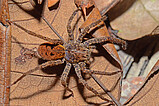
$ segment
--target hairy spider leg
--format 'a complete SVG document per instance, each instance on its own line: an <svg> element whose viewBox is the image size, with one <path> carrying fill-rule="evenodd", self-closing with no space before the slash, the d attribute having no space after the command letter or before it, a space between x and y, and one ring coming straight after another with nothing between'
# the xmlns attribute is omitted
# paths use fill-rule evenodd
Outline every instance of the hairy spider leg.
<svg viewBox="0 0 159 106"><path fill-rule="evenodd" d="M79 62L81 63L78 63L83 73L89 74L93 74L104 75L114 75L120 72L123 72L120 70L121 71L110 72L102 71L98 71L86 69L86 64L83 62Z"/></svg>
<svg viewBox="0 0 159 106"><path fill-rule="evenodd" d="M99 71L92 70L86 69L86 64L83 62L79 62L81 63L78 63L80 67L82 72L88 74L92 75L93 74L104 75L108 75L111 76L109 75L114 75L120 72L122 73L124 71L121 70L113 72ZM116 84L115 82L110 90L106 90L110 92L113 91L117 84L121 78L120 76L117 81L116 80Z"/></svg>
<svg viewBox="0 0 159 106"><path fill-rule="evenodd" d="M111 102L113 105L113 102L112 101L107 99L97 92L94 88L90 87L86 81L82 78L81 69L79 65L80 64L73 64L73 65L75 69L75 71L80 81L83 85L84 86L89 90L92 91L92 92L103 100L108 101L106 102Z"/></svg>
<svg viewBox="0 0 159 106"><path fill-rule="evenodd" d="M68 40L69 42L73 42L74 40L73 29L72 31L71 24L73 19L78 12L79 11L81 10L79 9L78 9L74 11L68 21L67 28L68 35L69 39Z"/></svg>
<svg viewBox="0 0 159 106"><path fill-rule="evenodd" d="M24 73L22 73L24 74L20 77L10 85L7 87L10 87L18 82L26 76L36 71L46 67L51 66L62 64L64 63L64 60L51 60L53 61L49 61L42 64L36 67L35 68L28 71Z"/></svg>
<svg viewBox="0 0 159 106"><path fill-rule="evenodd" d="M86 69L86 64L83 62L79 62L81 63L78 63L80 67L82 72L88 74L92 75L93 74L104 75L108 75L111 76L109 75L114 75L120 72L122 73L124 71L121 70L113 72L99 71L92 70ZM120 76L117 81L116 80L116 84L115 82L110 90L106 90L110 92L113 91L117 84L121 78Z"/></svg>
<svg viewBox="0 0 159 106"><path fill-rule="evenodd" d="M90 45L100 43L110 42L113 43L122 44L122 48L125 50L127 45L126 41L116 38L108 36L104 36L106 37L94 38L90 39L84 42L83 43L85 47L89 48Z"/></svg>
<svg viewBox="0 0 159 106"><path fill-rule="evenodd" d="M70 63L66 61L66 65L64 70L62 74L60 80L61 78L61 83L65 88L66 90L70 91L73 96L73 92L69 87L68 89L67 78L69 73L71 69L71 65L72 67L71 63Z"/></svg>
<svg viewBox="0 0 159 106"><path fill-rule="evenodd" d="M102 21L106 20L107 18L105 15L103 16L98 20L88 26L83 29L82 30L80 34L79 35L78 39L76 41L78 44L82 42L83 38L88 32L91 28L96 26L97 25Z"/></svg>

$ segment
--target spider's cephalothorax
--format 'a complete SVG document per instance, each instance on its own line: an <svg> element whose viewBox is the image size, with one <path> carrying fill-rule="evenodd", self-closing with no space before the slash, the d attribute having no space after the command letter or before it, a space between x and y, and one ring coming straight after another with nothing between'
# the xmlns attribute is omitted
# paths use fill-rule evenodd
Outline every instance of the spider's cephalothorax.
<svg viewBox="0 0 159 106"><path fill-rule="evenodd" d="M112 37L104 36L106 37L94 38L90 39L83 42L82 43L83 38L88 32L90 29L90 28L94 27L100 23L101 21L106 20L107 17L105 16L96 21L83 29L76 40L74 38L73 31L71 27L71 23L74 17L77 13L79 10L79 9L74 11L68 22L67 28L68 36L68 42L64 42L61 40L47 38L40 35L35 35L34 33L30 33L33 35L48 41L50 41L49 43L45 43L40 45L36 53L33 50L33 54L37 57L41 58L48 61L32 69L25 73L13 83L9 86L16 84L16 83L27 75L37 70L50 66L62 64L66 61L66 65L64 70L61 76L61 82L64 87L73 94L72 90L68 88L67 82L67 78L72 65L73 66L78 77L80 81L87 89L91 91L102 99L108 102L112 101L110 100L109 100L104 97L97 92L94 88L90 87L84 79L83 80L82 73L80 72L92 74L109 75L115 74L122 71L120 71L112 72L112 73L97 71L86 69L85 63L90 63L91 49L94 48L93 44L104 43L109 42L113 43L122 44L122 46L125 50L126 46L126 42L120 39L119 39ZM28 32L30 31L25 31Z"/></svg>
<svg viewBox="0 0 159 106"><path fill-rule="evenodd" d="M90 50L82 45L75 43L71 44L66 44L65 51L65 60L69 62L70 63L76 63L84 61L88 61L88 57L89 59L91 54Z"/></svg>

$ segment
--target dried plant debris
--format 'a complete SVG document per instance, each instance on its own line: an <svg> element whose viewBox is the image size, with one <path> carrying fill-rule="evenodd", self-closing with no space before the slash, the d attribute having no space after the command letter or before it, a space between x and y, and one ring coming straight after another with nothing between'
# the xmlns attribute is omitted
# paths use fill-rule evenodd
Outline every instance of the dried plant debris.
<svg viewBox="0 0 159 106"><path fill-rule="evenodd" d="M142 90L143 85L146 85L149 78L152 77L152 74L159 69L157 65L159 57L159 46L158 39L159 41L158 32L158 25L151 33L139 39L131 41L128 41L128 49L125 51L118 51L119 55L124 66L123 71L124 72L123 77L124 78L122 87L123 89L122 94L124 95L129 94L125 97L121 98L121 100L124 104L124 101L126 101L126 99L130 100L130 98L134 97L134 95ZM133 79L134 79L136 83L141 83L133 86L133 83L130 85L130 82L129 85L135 87L137 86L137 87L134 94L132 94L133 90L131 88L133 87L128 87L127 81ZM135 80L135 78L142 78L143 80L141 81ZM129 88L125 89L125 87L126 86ZM128 91L127 89L129 89L129 93Z"/></svg>

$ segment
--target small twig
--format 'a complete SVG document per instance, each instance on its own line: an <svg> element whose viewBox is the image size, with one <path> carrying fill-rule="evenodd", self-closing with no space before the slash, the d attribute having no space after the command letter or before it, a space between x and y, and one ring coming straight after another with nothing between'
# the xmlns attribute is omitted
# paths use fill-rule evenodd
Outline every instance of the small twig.
<svg viewBox="0 0 159 106"><path fill-rule="evenodd" d="M108 90L104 85L96 76L92 74L91 77L92 75L92 77L96 82L107 94L113 101L117 106L122 106L116 99L109 91L108 93Z"/></svg>
<svg viewBox="0 0 159 106"><path fill-rule="evenodd" d="M43 19L52 30L62 41L64 44L65 42L64 40L60 35L53 27L44 16L40 17Z"/></svg>

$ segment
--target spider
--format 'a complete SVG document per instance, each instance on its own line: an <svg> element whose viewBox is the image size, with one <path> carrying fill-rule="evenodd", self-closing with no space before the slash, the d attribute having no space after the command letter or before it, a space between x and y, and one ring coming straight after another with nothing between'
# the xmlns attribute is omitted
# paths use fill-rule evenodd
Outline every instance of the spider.
<svg viewBox="0 0 159 106"><path fill-rule="evenodd" d="M67 80L68 75L72 66L74 67L75 71L76 74L80 81L87 89L91 91L96 95L107 102L112 102L98 93L95 89L88 85L88 83L83 79L82 74L82 73L95 74L106 75L115 74L122 71L120 71L112 72L112 73L96 71L92 70L86 68L86 64L90 64L92 62L90 61L91 55L91 49L93 49L95 48L94 44L99 44L109 42L113 43L122 44L123 49L127 48L126 47L126 42L123 40L117 38L105 36L105 37L96 38L92 38L83 42L83 38L89 31L89 30L97 25L102 21L106 20L107 18L108 17L104 16L83 29L76 40L74 38L73 31L71 27L71 23L73 19L77 13L81 9L76 9L71 16L68 21L67 27L68 37L68 42L64 42L61 40L56 39L52 39L45 37L39 36L41 35L35 35L33 32L32 35L37 36L50 42L48 42L40 45L36 51L34 50L26 49L22 50L21 55L21 56L17 58L17 61L23 60L24 62L26 58L30 58L30 56L34 56L40 58L44 59L42 60L47 60L47 62L43 63L35 68L30 70L25 73L10 85L9 87L15 84L23 78L28 75L34 72L34 71L42 69L49 66L53 66L57 65L62 64L66 61L66 65L60 79L61 83L65 88L67 90L71 92L73 96L73 91L68 87ZM22 29L27 31L29 34L30 32L25 29L22 28ZM15 24L17 23L12 23ZM24 57L23 59L21 58Z"/></svg>

